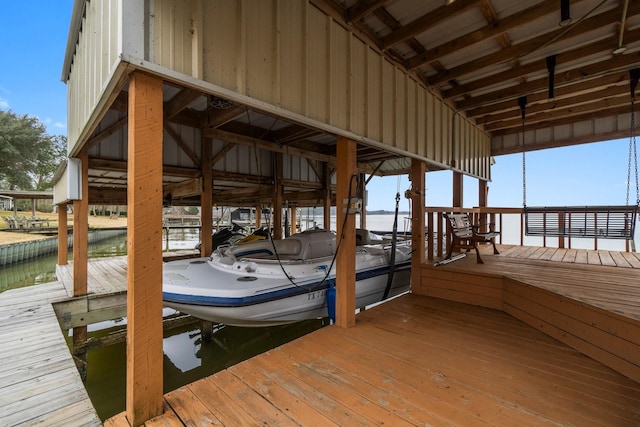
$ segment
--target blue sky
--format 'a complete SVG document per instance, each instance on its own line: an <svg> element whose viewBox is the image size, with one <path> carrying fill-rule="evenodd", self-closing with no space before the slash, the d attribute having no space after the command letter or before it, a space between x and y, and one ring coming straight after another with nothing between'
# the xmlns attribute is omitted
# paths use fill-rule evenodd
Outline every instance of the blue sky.
<svg viewBox="0 0 640 427"><path fill-rule="evenodd" d="M60 80L73 1L69 0L22 2L0 0L2 11L0 15L0 109L36 116L46 125L50 134L66 134L66 87ZM625 204L626 189L628 140L619 140L527 153L527 205L568 206L572 205ZM489 206L518 207L522 205L522 155L498 156L492 170L492 181L489 185ZM373 178L368 189L368 210L382 209L391 210L395 208L395 195L399 185L402 196L410 184L406 176L402 176L399 183L397 177ZM451 172L427 173L427 204L433 206L451 206ZM469 207L477 205L477 180L465 177L464 206ZM632 172L631 202L635 200L635 180ZM408 202L402 198L400 209L408 209Z"/></svg>

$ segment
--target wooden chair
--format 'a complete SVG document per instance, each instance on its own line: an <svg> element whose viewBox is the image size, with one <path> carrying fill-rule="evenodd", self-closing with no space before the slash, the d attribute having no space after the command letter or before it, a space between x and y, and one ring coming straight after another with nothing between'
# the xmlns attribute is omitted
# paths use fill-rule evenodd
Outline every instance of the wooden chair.
<svg viewBox="0 0 640 427"><path fill-rule="evenodd" d="M445 259L450 259L455 248L465 249L468 251L472 249L476 249L477 263L483 263L480 253L477 246L477 242L490 242L493 246L494 254L499 254L495 244L495 239L500 233L493 230L493 224L490 224L490 232L479 232L480 226L473 225L470 220L468 214L464 213L444 213L443 216L448 220L452 233L452 239L447 252Z"/></svg>

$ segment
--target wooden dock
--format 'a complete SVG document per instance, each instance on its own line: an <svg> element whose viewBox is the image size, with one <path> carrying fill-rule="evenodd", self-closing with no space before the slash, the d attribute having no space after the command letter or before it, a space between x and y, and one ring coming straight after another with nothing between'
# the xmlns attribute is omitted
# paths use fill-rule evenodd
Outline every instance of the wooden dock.
<svg viewBox="0 0 640 427"><path fill-rule="evenodd" d="M502 312L424 296L409 294L358 315L356 327L347 329L330 326L165 395L166 412L163 416L151 421L150 425L182 426L208 424L235 425L471 425L478 426L501 425L533 426L550 425L579 425L636 426L640 423L640 385ZM129 426L123 413L105 422L105 426Z"/></svg>
<svg viewBox="0 0 640 427"><path fill-rule="evenodd" d="M423 283L409 294L359 314L355 328L328 327L165 395L165 414L149 425L196 425L203 422L226 425L516 425L520 426L565 425L640 426L640 381L640 272L637 254L501 246L501 256L485 255L485 264L476 264L474 255L441 267L423 266ZM109 426L129 426L124 413L105 422Z"/></svg>
<svg viewBox="0 0 640 427"><path fill-rule="evenodd" d="M61 282L55 282L46 284L11 290L0 293L0 389L0 423L4 426L31 425L39 424L50 426L100 426L101 422L92 405L68 348L51 303L57 300L66 298L67 294Z"/></svg>

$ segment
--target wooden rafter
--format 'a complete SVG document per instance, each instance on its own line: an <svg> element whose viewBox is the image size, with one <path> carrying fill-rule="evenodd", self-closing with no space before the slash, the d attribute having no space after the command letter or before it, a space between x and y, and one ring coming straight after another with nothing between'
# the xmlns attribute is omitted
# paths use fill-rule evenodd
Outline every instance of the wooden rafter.
<svg viewBox="0 0 640 427"><path fill-rule="evenodd" d="M621 71L613 74L568 84L555 89L555 95L556 99L560 99L564 97L569 97L576 93L584 93L593 90L599 90L622 84L628 84L628 72ZM517 104L512 97L511 98L488 105L467 110L470 117L478 117L493 113L515 109L519 109ZM545 87L535 92L527 93L527 100L530 105L539 102L544 102L548 100L548 93Z"/></svg>
<svg viewBox="0 0 640 427"><path fill-rule="evenodd" d="M191 89L187 88L182 90L176 95L164 104L164 114L166 119L170 119L174 117L178 114L199 97L202 96L201 92Z"/></svg>
<svg viewBox="0 0 640 427"><path fill-rule="evenodd" d="M475 6L479 0L458 0L449 5L444 5L420 17L386 36L382 38L380 44L383 49L388 49L393 46L415 36L430 27L450 17L463 12L471 7Z"/></svg>
<svg viewBox="0 0 640 427"><path fill-rule="evenodd" d="M99 143L123 128L127 125L128 121L128 116L125 116L117 121L88 140L86 147L88 149Z"/></svg>
<svg viewBox="0 0 640 427"><path fill-rule="evenodd" d="M628 102L628 98L629 88L625 85L617 85L597 91L559 99L558 98L540 103L533 103L527 106L526 111L527 117L532 118L535 114L549 111L554 112L561 108L567 108L571 107L578 108L589 103L594 99L604 99L608 97L621 96L626 96L625 102ZM481 124L487 124L521 118L520 108L515 105L513 109L499 113L481 116L476 119L476 123Z"/></svg>
<svg viewBox="0 0 640 427"><path fill-rule="evenodd" d="M620 56L615 56L605 61L594 63L584 67L566 71L560 75L556 75L556 85L560 85L589 79L597 78L605 74L616 74L640 62L640 51ZM456 106L460 109L465 109L474 108L508 98L516 99L516 98L536 91L545 90L548 86L547 77L521 84L512 86L506 89L501 89L458 102Z"/></svg>
<svg viewBox="0 0 640 427"><path fill-rule="evenodd" d="M408 59L408 68L413 69L427 63L435 61L443 56L470 46L488 38L495 37L517 27L525 24L552 12L557 9L558 5L557 0L545 0L543 3L535 5L517 14L504 18L497 23L492 25L488 25L480 29L459 37L451 41L428 50L424 53Z"/></svg>
<svg viewBox="0 0 640 427"><path fill-rule="evenodd" d="M345 14L345 20L347 23L358 20L364 16L381 7L388 1L386 0L359 0L350 7L347 10Z"/></svg>
<svg viewBox="0 0 640 427"><path fill-rule="evenodd" d="M205 126L212 128L217 128L227 123L236 119L240 116L246 113L246 107L238 105L234 105L229 108L221 110L220 109L208 108L206 114L206 121Z"/></svg>
<svg viewBox="0 0 640 427"><path fill-rule="evenodd" d="M454 79L464 75L472 73L477 70L495 64L504 63L516 60L523 56L533 52L542 46L559 37L565 33L567 29L559 28L552 31L500 50L480 58L475 58L472 60L428 77L431 84L438 84L448 80ZM598 15L586 19L578 26L562 37L563 40L593 31L593 29L612 24L616 22L620 19L620 12L616 8ZM640 3L636 3L631 6L631 13L636 14L640 11ZM584 51L580 50L583 56Z"/></svg>
<svg viewBox="0 0 640 427"><path fill-rule="evenodd" d="M164 129L172 138L180 148L193 162L199 169L200 166L200 160L197 154L185 143L177 132L172 128L170 124L166 123L164 125Z"/></svg>
<svg viewBox="0 0 640 427"><path fill-rule="evenodd" d="M485 78L475 80L471 82L443 92L443 97L448 98L453 97L478 90L485 89L498 84L532 74L546 71L547 67L545 58L528 63L524 65L516 67L504 72L494 74ZM592 54L606 51L610 52L616 47L615 40L605 39L591 43L580 48L556 55L556 60L559 68L563 64L584 58L585 52ZM640 38L640 28L629 32L630 36Z"/></svg>

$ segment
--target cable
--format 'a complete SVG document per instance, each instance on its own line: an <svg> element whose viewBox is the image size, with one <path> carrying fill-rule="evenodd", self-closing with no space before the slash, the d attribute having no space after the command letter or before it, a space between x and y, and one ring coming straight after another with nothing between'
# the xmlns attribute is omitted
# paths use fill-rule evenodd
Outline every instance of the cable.
<svg viewBox="0 0 640 427"><path fill-rule="evenodd" d="M310 287L307 289L309 293L315 288L322 286L326 281L329 276L341 247L347 222L345 217L343 222L339 241L338 242L331 262L327 270L325 275L318 285L314 287ZM289 282L293 285L302 289L305 289L305 287L295 283L293 279L286 271L279 255L277 251L275 242L273 240L269 226L268 231L269 239L271 242L274 250L274 254L283 273ZM349 184L348 198L351 200L353 187L354 178L358 179L355 173L351 178ZM346 215L349 215L348 209Z"/></svg>

